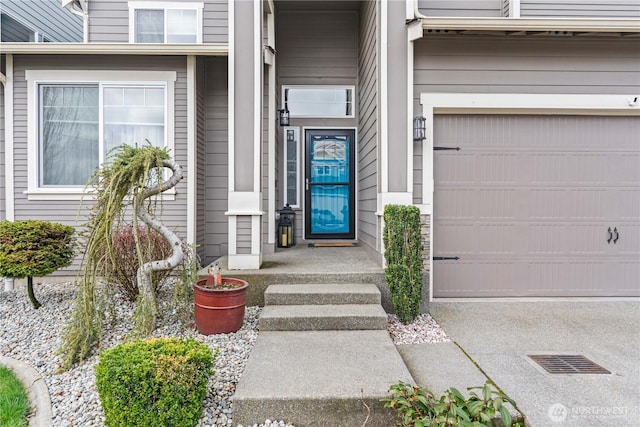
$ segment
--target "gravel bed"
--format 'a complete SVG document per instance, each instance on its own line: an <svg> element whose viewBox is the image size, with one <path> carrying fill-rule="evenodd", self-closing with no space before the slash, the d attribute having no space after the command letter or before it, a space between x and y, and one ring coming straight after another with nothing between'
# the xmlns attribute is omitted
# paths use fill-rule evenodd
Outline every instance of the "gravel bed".
<svg viewBox="0 0 640 427"><path fill-rule="evenodd" d="M60 284L38 284L34 286L36 295L43 306L37 310L33 309L26 294L26 287L19 287L12 291L0 291L0 354L27 362L42 374L48 387L52 402L54 427L104 427L104 421L95 384L94 368L98 360L97 354L66 372L59 372L62 358L56 353L61 343L61 334L70 317L76 287L73 283ZM231 402L235 389L257 337L257 324L261 311L260 307L247 307L243 327L235 334L201 335L193 328L183 329L169 307L171 296L171 287L161 287L158 294L159 312L158 327L152 335L158 337L174 336L183 337L191 336L218 352L215 362L215 373L210 380L202 417L197 427L222 426L233 426ZM388 331L396 345L445 342L450 339L428 314L424 314L408 325L403 325L395 315L388 315ZM129 332L134 305L123 299L118 299L114 307L116 322L105 326L100 349L108 349L122 342ZM263 424L245 427L294 427L283 421L266 420Z"/></svg>
<svg viewBox="0 0 640 427"><path fill-rule="evenodd" d="M411 323L406 325L402 324L396 315L392 314L388 314L388 318L387 329L395 345L419 344L426 343L438 343L447 342L451 341L444 331L430 315L425 313L420 315Z"/></svg>

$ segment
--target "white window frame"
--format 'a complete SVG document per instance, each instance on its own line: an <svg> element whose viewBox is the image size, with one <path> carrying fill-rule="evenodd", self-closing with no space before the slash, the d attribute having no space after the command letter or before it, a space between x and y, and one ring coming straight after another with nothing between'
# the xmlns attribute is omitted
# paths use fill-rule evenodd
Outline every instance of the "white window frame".
<svg viewBox="0 0 640 427"><path fill-rule="evenodd" d="M167 34L167 10L196 10L196 39L197 37L196 44L203 44L203 14L204 2L175 2L153 1L128 1L129 13L129 43L135 43L135 11L143 9L164 10L164 43L166 44Z"/></svg>
<svg viewBox="0 0 640 427"><path fill-rule="evenodd" d="M39 85L44 84L76 84L99 85L99 116L100 130L103 125L103 106L102 91L103 87L118 85L152 85L156 86L163 85L165 89L165 146L170 152L174 153L175 127L175 83L177 76L176 71L102 71L80 70L25 70L27 85L28 131L27 129L28 148L27 152L28 168L27 191L24 192L29 200L80 200L87 191L84 187L39 187L39 116L40 112ZM175 198L175 191L168 191L162 195L170 199ZM103 146L103 134L99 131L99 147ZM103 160L104 153L100 153L100 159Z"/></svg>
<svg viewBox="0 0 640 427"><path fill-rule="evenodd" d="M282 104L281 108L285 109L285 94L287 89L326 89L331 90L350 89L352 94L351 105L351 115L327 116L297 115L290 111L290 118L319 119L324 119L328 118L333 119L344 119L355 118L356 102L356 90L354 85L283 85L281 96Z"/></svg>
<svg viewBox="0 0 640 427"><path fill-rule="evenodd" d="M283 195L284 205L288 204L293 208L299 208L302 206L301 199L301 153L302 155L301 148L300 134L301 136L300 128L295 126L289 126L284 128L283 137L284 169L283 174ZM293 204L288 199L288 172L287 168L288 150L287 131L293 131L296 139L296 195L297 203Z"/></svg>

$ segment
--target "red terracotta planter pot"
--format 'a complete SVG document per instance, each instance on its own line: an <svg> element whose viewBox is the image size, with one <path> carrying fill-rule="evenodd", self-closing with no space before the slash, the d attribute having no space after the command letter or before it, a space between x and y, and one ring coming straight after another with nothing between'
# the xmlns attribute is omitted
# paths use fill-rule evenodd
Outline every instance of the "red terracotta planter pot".
<svg viewBox="0 0 640 427"><path fill-rule="evenodd" d="M248 284L245 280L224 277L223 280L223 285L237 285L238 287L230 289L222 289L218 287L206 287L207 279L198 280L194 285L194 312L195 322L198 330L201 334L205 335L236 332L242 325L245 311L246 295Z"/></svg>

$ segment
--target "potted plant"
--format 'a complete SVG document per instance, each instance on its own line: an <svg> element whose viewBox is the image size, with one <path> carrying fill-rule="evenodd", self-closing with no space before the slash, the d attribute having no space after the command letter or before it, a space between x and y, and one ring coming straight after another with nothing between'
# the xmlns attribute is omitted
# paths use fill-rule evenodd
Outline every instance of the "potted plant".
<svg viewBox="0 0 640 427"><path fill-rule="evenodd" d="M249 284L241 279L222 277L219 264L209 267L207 278L201 279L194 283L194 316L196 325L199 332L205 335L236 332L242 325L245 313L246 293Z"/></svg>

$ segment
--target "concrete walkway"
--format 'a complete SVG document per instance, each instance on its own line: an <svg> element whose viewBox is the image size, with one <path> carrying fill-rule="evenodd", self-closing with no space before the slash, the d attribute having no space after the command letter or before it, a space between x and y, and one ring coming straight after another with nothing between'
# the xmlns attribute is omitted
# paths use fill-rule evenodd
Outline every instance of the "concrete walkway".
<svg viewBox="0 0 640 427"><path fill-rule="evenodd" d="M22 383L28 395L31 411L31 415L29 422L29 427L44 427L52 425L52 409L50 397L45 381L39 373L32 367L26 363L9 357L0 356L0 364L10 369Z"/></svg>
<svg viewBox="0 0 640 427"><path fill-rule="evenodd" d="M510 301L440 302L430 303L430 312L449 335L500 388L515 400L531 425L537 427L608 427L640 426L640 300L608 300L590 301L556 301L516 302ZM484 379L454 343L401 347L400 351L417 383L438 392L453 386L460 388L482 385ZM581 354L611 371L612 375L592 374L549 374L528 358L529 354Z"/></svg>

